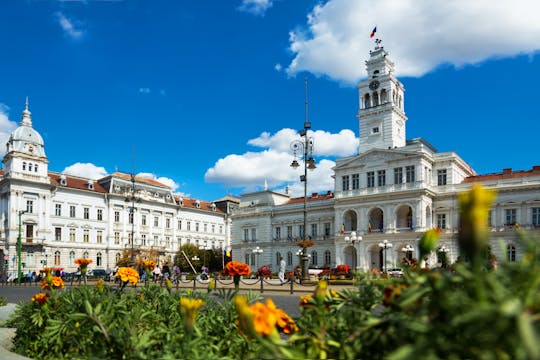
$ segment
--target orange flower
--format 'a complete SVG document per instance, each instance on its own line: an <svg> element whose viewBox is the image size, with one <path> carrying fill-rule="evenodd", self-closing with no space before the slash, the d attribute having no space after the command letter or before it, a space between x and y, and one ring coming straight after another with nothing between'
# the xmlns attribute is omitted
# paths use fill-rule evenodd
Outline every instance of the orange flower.
<svg viewBox="0 0 540 360"><path fill-rule="evenodd" d="M313 294L307 294L300 297L300 299L299 306L304 307L314 305L313 300L312 302Z"/></svg>
<svg viewBox="0 0 540 360"><path fill-rule="evenodd" d="M149 270L150 271L154 270L156 263L152 260L144 260L141 262L141 266L147 271Z"/></svg>
<svg viewBox="0 0 540 360"><path fill-rule="evenodd" d="M249 266L247 264L237 261L230 261L225 267L225 271L228 275L232 276L237 275L249 275L251 271Z"/></svg>
<svg viewBox="0 0 540 360"><path fill-rule="evenodd" d="M87 268L88 265L93 262L91 259L83 258L79 258L74 261L75 264L80 266L82 268Z"/></svg>
<svg viewBox="0 0 540 360"><path fill-rule="evenodd" d="M287 334L289 334L298 330L297 326L291 318L281 309L276 308L275 304L271 299L267 299L265 304L257 302L248 307L246 298L238 295L235 299L236 306L240 319L240 325L243 331L249 334L252 329L258 334L264 336L270 336L276 332L276 329L282 331Z"/></svg>
<svg viewBox="0 0 540 360"><path fill-rule="evenodd" d="M137 284L139 280L139 276L138 272L134 269L130 267L120 267L117 272L116 274L119 278L120 276L121 281L125 283L128 282L132 285L136 285Z"/></svg>
<svg viewBox="0 0 540 360"><path fill-rule="evenodd" d="M54 276L53 275L51 284L53 289L60 289L64 288L64 282L61 277L57 276Z"/></svg>
<svg viewBox="0 0 540 360"><path fill-rule="evenodd" d="M37 302L40 304L44 304L50 296L48 293L39 293L32 297L32 302Z"/></svg>

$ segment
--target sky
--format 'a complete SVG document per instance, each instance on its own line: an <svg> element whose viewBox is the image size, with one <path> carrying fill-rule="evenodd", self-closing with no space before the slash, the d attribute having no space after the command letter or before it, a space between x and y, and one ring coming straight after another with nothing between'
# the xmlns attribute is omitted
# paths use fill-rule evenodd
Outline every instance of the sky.
<svg viewBox="0 0 540 360"><path fill-rule="evenodd" d="M523 171L540 164L538 144L540 129L538 80L540 76L540 21L540 2L533 0L376 0L13 0L0 2L0 144L5 144L11 132L18 126L27 95L34 128L43 136L50 171L97 179L117 171L136 174L161 181L180 195L211 201L267 188L282 192L287 186L294 197L304 194L299 171L288 166L294 158L289 144L298 138L306 116L306 78L308 85L308 111L317 169L308 174L308 193L334 190L332 171L336 158L358 154L358 82L366 78L365 63L374 44L370 34L373 29L396 66L396 75L405 86L404 106L407 117L407 138L423 137L440 151L454 151L480 174L499 172L505 167ZM0 145L0 156L5 155L5 147Z"/></svg>

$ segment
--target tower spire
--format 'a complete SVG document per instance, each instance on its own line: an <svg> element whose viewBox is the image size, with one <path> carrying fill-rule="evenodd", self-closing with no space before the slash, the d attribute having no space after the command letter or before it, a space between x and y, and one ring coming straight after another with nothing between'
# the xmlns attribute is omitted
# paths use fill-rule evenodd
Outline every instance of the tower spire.
<svg viewBox="0 0 540 360"><path fill-rule="evenodd" d="M32 127L31 113L29 110L29 103L28 96L26 97L25 108L22 113L21 121L20 125L23 126L28 126Z"/></svg>

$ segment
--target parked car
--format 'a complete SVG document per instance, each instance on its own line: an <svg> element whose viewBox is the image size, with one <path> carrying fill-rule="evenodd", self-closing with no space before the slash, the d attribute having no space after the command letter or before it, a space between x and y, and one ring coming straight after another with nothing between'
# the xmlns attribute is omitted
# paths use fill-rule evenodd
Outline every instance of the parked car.
<svg viewBox="0 0 540 360"><path fill-rule="evenodd" d="M391 277L402 277L403 275L403 270L400 268L391 268L387 270L388 275Z"/></svg>
<svg viewBox="0 0 540 360"><path fill-rule="evenodd" d="M99 279L100 278L105 280L106 281L110 281L110 275L108 275L104 269L92 269L91 272L90 277L97 279Z"/></svg>

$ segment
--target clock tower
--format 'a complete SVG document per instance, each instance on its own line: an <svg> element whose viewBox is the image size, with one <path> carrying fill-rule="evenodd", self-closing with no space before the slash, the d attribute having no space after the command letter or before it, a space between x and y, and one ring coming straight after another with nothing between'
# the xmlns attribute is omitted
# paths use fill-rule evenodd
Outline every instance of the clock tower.
<svg viewBox="0 0 540 360"><path fill-rule="evenodd" d="M372 149L385 149L405 146L406 142L405 125L407 118L404 111L404 86L394 75L394 64L388 57L388 53L380 44L381 40L377 39L375 48L370 53L370 58L366 61L367 79L360 82L357 86L359 93L359 111L357 117L359 121L359 153L363 153Z"/></svg>

